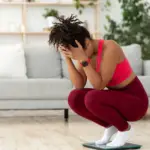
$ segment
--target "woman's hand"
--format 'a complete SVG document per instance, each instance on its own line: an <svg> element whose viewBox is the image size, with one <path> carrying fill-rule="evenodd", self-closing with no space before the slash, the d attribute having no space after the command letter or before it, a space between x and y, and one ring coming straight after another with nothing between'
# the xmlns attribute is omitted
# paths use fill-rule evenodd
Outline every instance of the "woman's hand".
<svg viewBox="0 0 150 150"><path fill-rule="evenodd" d="M75 41L78 46L77 48L74 47L70 45L70 49L68 49L64 47L60 46L60 50L62 54L66 57L68 57L72 59L80 61L83 60L87 60L88 58L85 52L80 43L76 40Z"/></svg>
<svg viewBox="0 0 150 150"><path fill-rule="evenodd" d="M62 46L59 46L59 50L62 55L67 59L69 59L67 58L71 59L71 54L69 50L69 49L66 48Z"/></svg>

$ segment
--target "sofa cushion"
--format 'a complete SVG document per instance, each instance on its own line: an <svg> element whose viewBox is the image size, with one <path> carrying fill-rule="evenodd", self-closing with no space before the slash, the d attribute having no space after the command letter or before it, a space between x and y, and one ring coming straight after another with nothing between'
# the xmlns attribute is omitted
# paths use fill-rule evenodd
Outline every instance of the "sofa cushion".
<svg viewBox="0 0 150 150"><path fill-rule="evenodd" d="M54 100L66 100L71 89L72 89L72 85L70 81L67 79L7 79L5 80L1 79L0 82L0 99L5 99L5 100L9 99L16 100L23 100L34 99L39 100L43 99Z"/></svg>
<svg viewBox="0 0 150 150"><path fill-rule="evenodd" d="M148 97L150 97L150 76L138 76L139 79L143 85L147 93Z"/></svg>
<svg viewBox="0 0 150 150"><path fill-rule="evenodd" d="M27 74L29 78L61 78L61 69L60 54L57 52L55 50L53 46L43 45L26 45L25 48L25 53L27 68Z"/></svg>
<svg viewBox="0 0 150 150"><path fill-rule="evenodd" d="M62 63L61 61L62 65L62 73L63 77L69 79L69 74L66 62L64 62L66 61L62 59Z"/></svg>
<svg viewBox="0 0 150 150"><path fill-rule="evenodd" d="M141 49L140 45L136 44L131 44L133 45L126 46L122 46L122 48L126 57L127 57L132 68L135 73L135 74L140 75L142 75L142 65L143 65L142 61L143 63L142 58Z"/></svg>

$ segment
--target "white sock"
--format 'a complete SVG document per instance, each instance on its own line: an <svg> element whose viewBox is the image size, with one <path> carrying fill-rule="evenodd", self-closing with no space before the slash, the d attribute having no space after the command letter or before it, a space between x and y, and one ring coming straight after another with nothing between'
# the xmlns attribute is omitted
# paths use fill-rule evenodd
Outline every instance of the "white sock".
<svg viewBox="0 0 150 150"><path fill-rule="evenodd" d="M122 146L126 143L129 138L131 134L133 129L131 127L128 131L120 132L119 130L114 140L106 145L106 146L113 147L118 147Z"/></svg>
<svg viewBox="0 0 150 150"><path fill-rule="evenodd" d="M118 131L116 127L112 126L110 127L106 129L105 128L104 135L105 136L101 137L103 138L95 142L96 145L103 145L108 143L112 136L116 133L118 132L116 131Z"/></svg>

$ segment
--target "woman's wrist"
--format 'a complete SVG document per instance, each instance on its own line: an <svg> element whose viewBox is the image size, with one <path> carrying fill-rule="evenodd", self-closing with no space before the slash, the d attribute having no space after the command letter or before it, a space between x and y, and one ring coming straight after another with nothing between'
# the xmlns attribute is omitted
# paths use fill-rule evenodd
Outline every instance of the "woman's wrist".
<svg viewBox="0 0 150 150"><path fill-rule="evenodd" d="M78 61L81 63L84 61L89 61L89 60L88 56L84 56L81 60Z"/></svg>
<svg viewBox="0 0 150 150"><path fill-rule="evenodd" d="M73 63L71 58L68 57L68 59L66 56L65 61L67 64L72 64Z"/></svg>
<svg viewBox="0 0 150 150"><path fill-rule="evenodd" d="M66 62L68 59L70 62L71 58L69 57L65 57Z"/></svg>

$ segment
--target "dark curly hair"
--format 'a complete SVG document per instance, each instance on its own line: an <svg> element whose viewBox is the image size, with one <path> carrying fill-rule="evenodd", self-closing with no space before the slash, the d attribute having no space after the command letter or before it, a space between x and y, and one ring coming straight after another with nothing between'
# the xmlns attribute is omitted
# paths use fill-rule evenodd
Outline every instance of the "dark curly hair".
<svg viewBox="0 0 150 150"><path fill-rule="evenodd" d="M55 22L53 27L52 28L51 32L49 36L49 44L52 44L58 48L59 45L62 45L68 48L69 48L69 45L72 45L73 47L77 47L75 40L76 40L81 44L83 48L86 48L85 43L85 38L92 39L89 32L82 24L84 24L74 15L69 16L71 17L66 18L63 16L57 17L58 21L59 22Z"/></svg>

